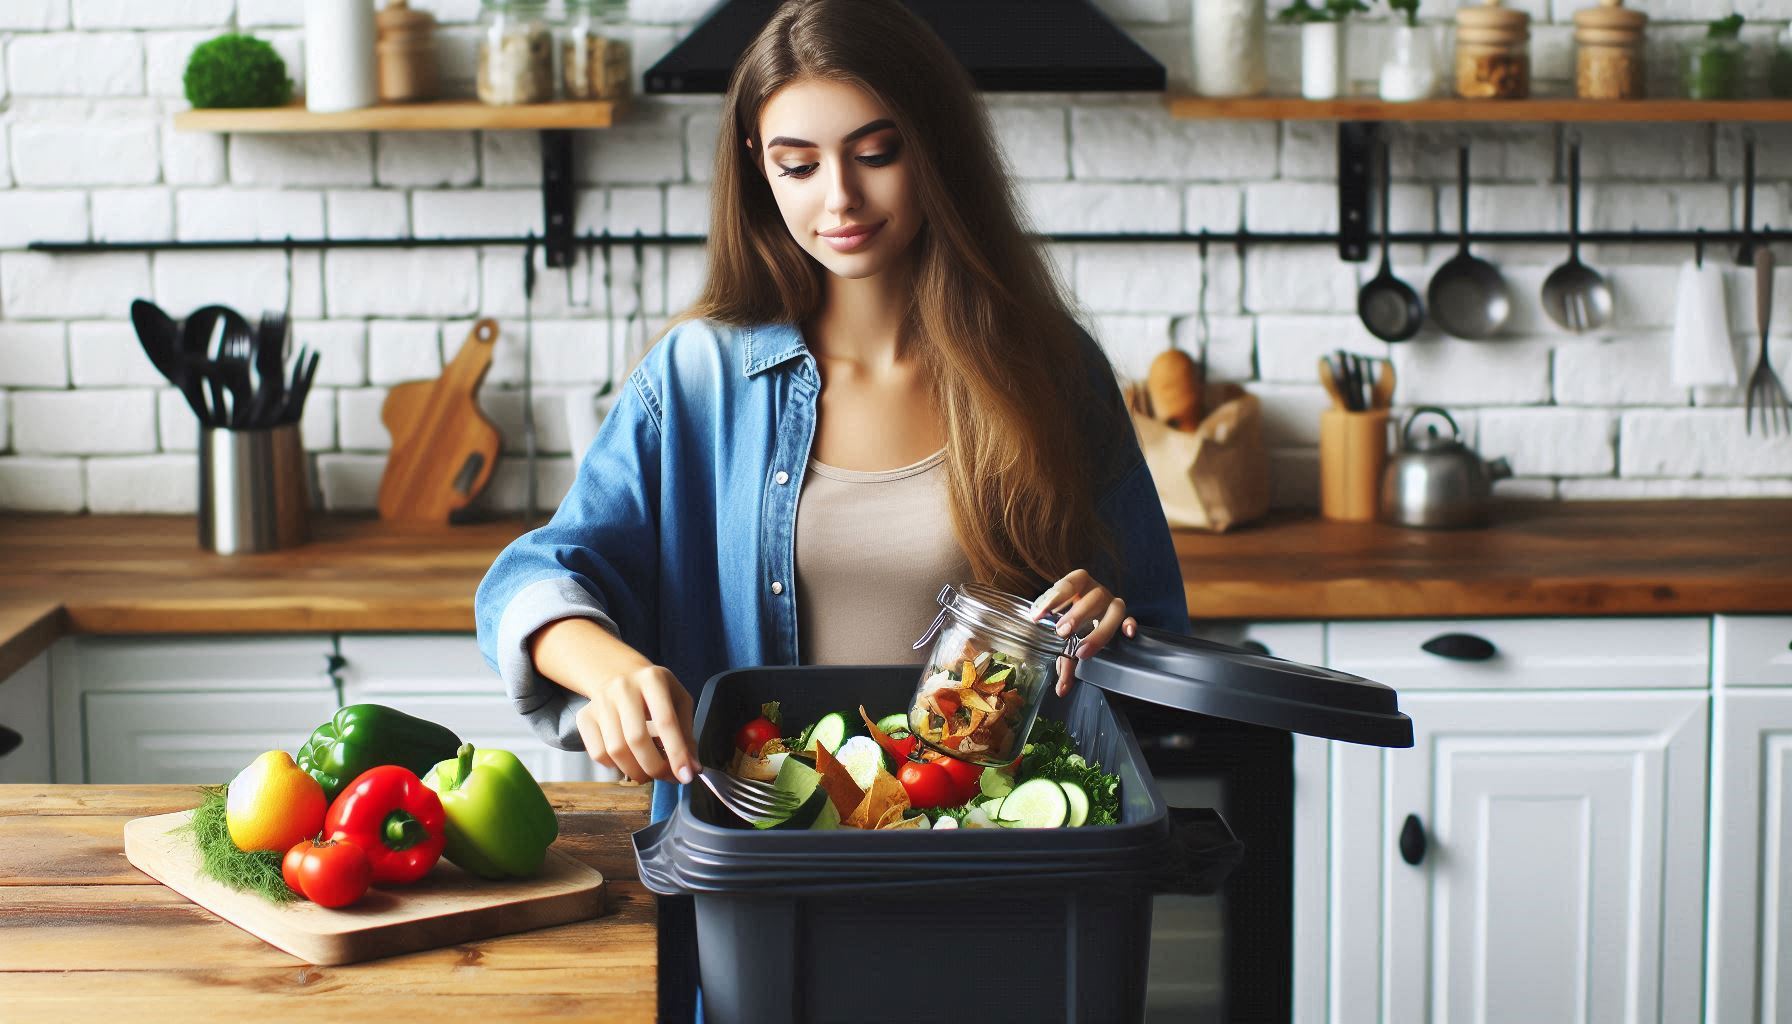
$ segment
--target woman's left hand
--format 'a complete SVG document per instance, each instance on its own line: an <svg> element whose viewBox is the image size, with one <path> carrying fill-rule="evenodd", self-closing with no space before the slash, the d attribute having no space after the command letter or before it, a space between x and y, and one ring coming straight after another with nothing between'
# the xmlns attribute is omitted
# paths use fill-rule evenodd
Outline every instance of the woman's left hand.
<svg viewBox="0 0 1792 1024"><path fill-rule="evenodd" d="M1094 622L1094 627L1082 641L1076 653L1076 661L1091 657L1108 644L1120 629L1129 637L1136 636L1136 619L1126 615L1126 603L1093 578L1086 570L1078 569L1059 580L1038 597L1028 611L1035 622L1046 614L1063 609L1057 624L1058 636L1067 637L1087 623ZM1075 661L1068 657L1059 657L1058 662L1060 677L1055 690L1060 697L1067 695L1074 682Z"/></svg>

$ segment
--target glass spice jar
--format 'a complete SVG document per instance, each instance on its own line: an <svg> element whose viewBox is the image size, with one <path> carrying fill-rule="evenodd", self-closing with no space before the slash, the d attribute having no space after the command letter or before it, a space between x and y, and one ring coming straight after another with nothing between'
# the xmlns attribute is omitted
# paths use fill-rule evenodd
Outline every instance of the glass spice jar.
<svg viewBox="0 0 1792 1024"><path fill-rule="evenodd" d="M1576 95L1583 99L1620 100L1642 98L1645 87L1644 44L1645 14L1623 8L1621 0L1601 0L1600 5L1575 12L1576 68Z"/></svg>
<svg viewBox="0 0 1792 1024"><path fill-rule="evenodd" d="M1460 8L1457 13L1456 92L1461 98L1482 99L1520 99L1528 96L1530 87L1530 64L1528 50L1528 16L1525 12L1505 9L1499 0L1487 0L1481 5Z"/></svg>
<svg viewBox="0 0 1792 1024"><path fill-rule="evenodd" d="M1693 40L1687 44L1682 63L1682 81L1688 98L1702 100L1727 100L1743 98L1746 52L1739 39L1731 38L1706 37Z"/></svg>
<svg viewBox="0 0 1792 1024"><path fill-rule="evenodd" d="M1769 71L1769 91L1775 98L1792 98L1792 23L1776 39L1770 60Z"/></svg>
<svg viewBox="0 0 1792 1024"><path fill-rule="evenodd" d="M563 94L568 99L622 101L631 95L631 68L630 47L623 30L627 5L625 0L566 0L567 18L562 30L560 47Z"/></svg>
<svg viewBox="0 0 1792 1024"><path fill-rule="evenodd" d="M547 16L547 0L483 0L476 80L477 95L482 102L493 105L514 105L547 102L554 98L553 39Z"/></svg>

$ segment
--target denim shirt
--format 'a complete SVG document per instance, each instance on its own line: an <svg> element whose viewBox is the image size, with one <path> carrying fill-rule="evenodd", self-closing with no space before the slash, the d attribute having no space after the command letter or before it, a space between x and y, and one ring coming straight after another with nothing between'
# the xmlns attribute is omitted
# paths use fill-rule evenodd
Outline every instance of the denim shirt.
<svg viewBox="0 0 1792 1024"><path fill-rule="evenodd" d="M545 741L564 750L582 749L575 716L586 700L535 672L526 644L533 632L566 616L590 618L675 675L695 696L713 674L736 667L798 664L798 625L794 588L794 540L799 496L814 434L820 383L817 365L795 324L733 327L711 321L686 321L653 347L629 376L578 469L574 484L549 522L517 538L502 551L476 590L477 636L484 659L501 675L513 704ZM1120 555L1118 567L1085 566L1122 597L1139 623L1185 632L1188 625L1183 583L1160 502L1134 437L1127 431L1093 470L1104 483L1098 511Z"/></svg>

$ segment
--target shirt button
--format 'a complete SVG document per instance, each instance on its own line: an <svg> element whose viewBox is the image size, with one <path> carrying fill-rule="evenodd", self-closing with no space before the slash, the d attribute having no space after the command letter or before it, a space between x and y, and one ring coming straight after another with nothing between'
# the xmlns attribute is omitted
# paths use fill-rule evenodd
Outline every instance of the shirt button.
<svg viewBox="0 0 1792 1024"><path fill-rule="evenodd" d="M779 581L773 581L770 588L773 595L781 595L784 589L783 584Z"/></svg>
<svg viewBox="0 0 1792 1024"><path fill-rule="evenodd" d="M784 485L788 483L790 478L787 472L781 470L776 473L774 478L776 483L780 485Z"/></svg>

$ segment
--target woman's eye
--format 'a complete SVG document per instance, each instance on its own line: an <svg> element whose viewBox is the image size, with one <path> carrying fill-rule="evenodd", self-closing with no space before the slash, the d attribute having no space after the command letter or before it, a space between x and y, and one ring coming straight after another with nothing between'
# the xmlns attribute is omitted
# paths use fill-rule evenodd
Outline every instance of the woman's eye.
<svg viewBox="0 0 1792 1024"><path fill-rule="evenodd" d="M811 163L794 167L783 167L779 176L785 176L801 178L809 175L819 165Z"/></svg>
<svg viewBox="0 0 1792 1024"><path fill-rule="evenodd" d="M880 167L888 165L896 159L896 151L881 153L864 154L856 158L862 164L872 167ZM780 176L802 179L808 176L819 166L816 162L802 165L787 167L781 166Z"/></svg>
<svg viewBox="0 0 1792 1024"><path fill-rule="evenodd" d="M891 163L895 158L894 151L885 153L866 154L858 158L864 164L874 167L880 167Z"/></svg>

